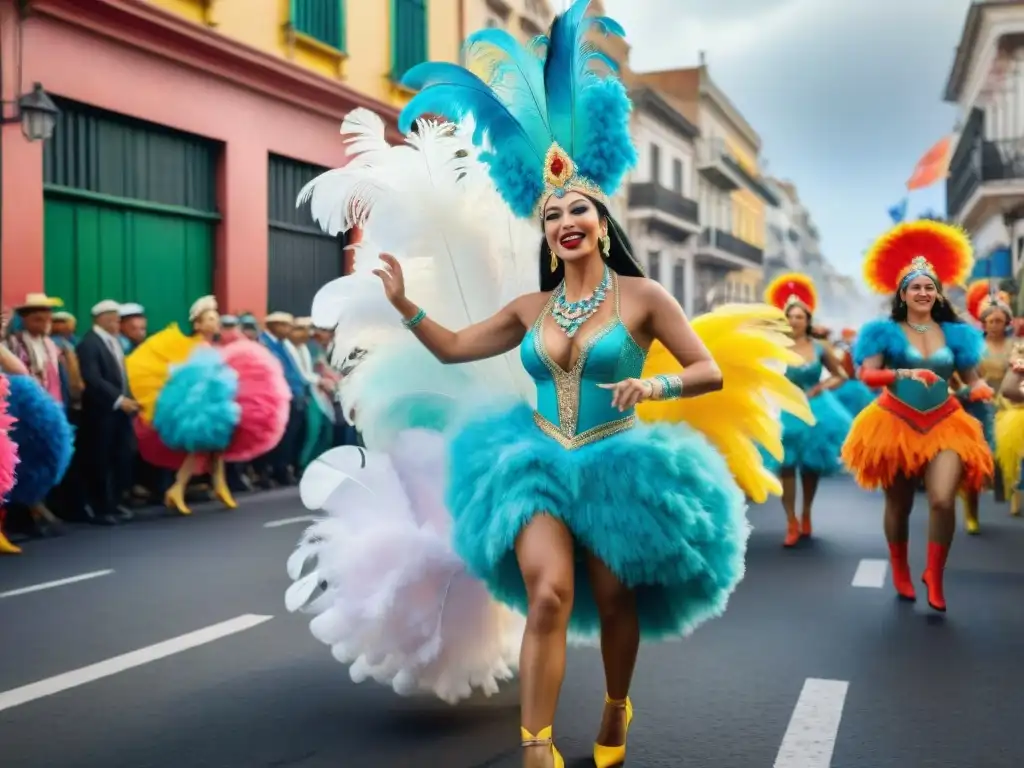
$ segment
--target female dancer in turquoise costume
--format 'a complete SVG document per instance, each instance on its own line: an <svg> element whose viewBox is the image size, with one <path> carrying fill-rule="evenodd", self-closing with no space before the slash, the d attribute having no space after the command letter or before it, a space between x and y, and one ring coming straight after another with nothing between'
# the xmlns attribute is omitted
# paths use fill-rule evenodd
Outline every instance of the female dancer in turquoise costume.
<svg viewBox="0 0 1024 768"><path fill-rule="evenodd" d="M765 461L769 465L775 465L782 481L782 504L788 520L784 547L795 547L801 539L812 537L812 509L820 477L838 474L843 468L839 455L852 421L852 416L831 392L846 379L838 362L824 344L810 336L813 315L817 305L817 293L810 278L800 274L784 274L771 281L765 292L765 302L783 309L790 324L795 341L794 350L804 358L805 364L787 367L786 376L807 394L815 420L813 425L806 424L791 414L783 414L783 445L786 453L781 462ZM796 514L796 479L799 474L802 493L802 515L798 522ZM828 371L829 377L822 381L823 369Z"/></svg>
<svg viewBox="0 0 1024 768"><path fill-rule="evenodd" d="M410 298L418 260L431 247L444 276L456 273L464 284L489 256L485 248L455 271L448 234L439 245L439 221L422 240L422 228L400 216L384 216L388 199L355 200L340 191L363 161L400 201L410 186L423 207L450 193L455 202L434 214L449 220L463 210L464 226L501 234L509 224L478 196L463 201L453 190L420 186L415 167L436 162L428 176L435 185L452 161L458 189L475 179L474 158L427 121L393 154L402 156L401 185L387 172L382 123L358 141L364 154L312 184L313 217L334 227L353 211L366 210L365 243L391 237L400 226L416 249L382 257L375 272L416 347L379 341L358 368L363 396L353 404L360 418L403 411L417 428L398 434L387 450L335 449L311 465L301 487L307 507L330 509L332 517L312 527L289 562L288 606L317 612L310 630L351 667L353 677L387 680L400 692L429 689L455 701L477 685L489 693L507 670L492 661L515 642L521 678L523 760L526 766L563 767L551 730L565 667L567 637L600 640L605 662L607 703L592 755L600 767L622 764L632 709L628 694L640 639L679 638L721 612L742 575L747 536L744 493L734 478L762 470L754 438L737 447L734 468L712 444L720 437L756 433L779 449L778 426L762 393L779 390L791 409L807 406L779 372L758 364L766 357L793 363L778 329L785 321L778 310L761 306L725 309L715 320L745 319L747 330L702 339L663 287L644 278L624 234L608 212L607 201L636 157L629 138L629 103L619 79L591 71L608 62L585 41L589 29L621 34L614 20L585 18L588 2L581 0L554 22L550 36L525 49L502 30L482 30L468 40L467 60L486 80L452 64L423 64L410 71L404 82L418 92L400 118L403 132L423 113L475 121L477 140L493 146L479 155L505 210L529 221L530 264L542 290L519 288L457 333L438 321L478 300L487 288L437 296L430 315ZM641 424L638 403L663 405L704 394L733 397L729 417L699 431L684 423ZM464 405L493 395L505 366L476 362L500 357L532 376L537 408L518 401ZM464 601L477 600L484 587L504 605L526 614L525 627L497 638L495 613L481 619L473 636L455 630L477 624ZM473 369L493 372L478 385L450 391L448 419L422 415L443 370L468 376ZM649 376L644 363L667 350L682 364ZM333 469L357 480L346 486L319 481ZM368 115L358 115L342 132L372 128ZM313 306L314 323L343 324L319 312L320 296ZM709 350L730 361L728 382ZM418 405L415 410L395 394L403 385ZM368 447L382 440L377 428L366 433ZM357 299L368 303L371 286L363 283ZM406 604L415 624L391 609ZM316 569L301 575L313 557Z"/></svg>
<svg viewBox="0 0 1024 768"><path fill-rule="evenodd" d="M960 230L938 222L922 220L901 224L881 237L867 254L864 270L866 283L875 292L892 294L891 317L866 323L858 336L854 351L861 378L869 387L885 387L878 399L856 417L842 452L844 459L862 488L885 491L884 529L888 543L894 588L901 599L912 601L917 599L908 564L909 519L919 481L923 480L930 510L926 569L923 576L929 605L936 611L945 612L944 570L955 531L955 507L957 491L978 492L993 475L993 459L978 421L969 416L949 390L949 381L956 371L969 390L968 400L990 400L994 392L977 373L983 350L981 333L961 321L942 293L943 284L960 284L970 271L972 260L970 239Z"/></svg>

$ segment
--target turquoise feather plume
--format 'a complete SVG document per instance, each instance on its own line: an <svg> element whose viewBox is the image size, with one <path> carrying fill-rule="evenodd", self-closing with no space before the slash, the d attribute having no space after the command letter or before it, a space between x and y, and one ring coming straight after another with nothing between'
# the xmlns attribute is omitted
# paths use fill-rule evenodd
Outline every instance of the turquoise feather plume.
<svg viewBox="0 0 1024 768"><path fill-rule="evenodd" d="M525 47L504 30L484 29L468 37L464 51L465 67L445 62L428 62L412 68L403 79L403 85L418 91L399 116L399 129L408 133L417 119L436 113L456 122L471 116L475 125L473 143L491 150L481 154L500 193L517 216L531 217L545 189L544 161L551 146L557 143L571 158L578 174L597 185L607 196L613 195L637 157L629 135L630 103L625 89L617 77L618 66L586 38L593 31L612 36L625 36L622 26L609 17L587 15L591 0L577 0L568 10L554 20L549 36L537 36Z"/></svg>

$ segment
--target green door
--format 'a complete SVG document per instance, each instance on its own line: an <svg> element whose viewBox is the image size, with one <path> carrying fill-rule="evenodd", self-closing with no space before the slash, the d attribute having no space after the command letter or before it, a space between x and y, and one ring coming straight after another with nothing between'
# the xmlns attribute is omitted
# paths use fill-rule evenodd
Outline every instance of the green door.
<svg viewBox="0 0 1024 768"><path fill-rule="evenodd" d="M84 326L91 306L103 299L140 303L147 308L151 330L157 330L173 320L185 325L189 306L197 297L212 293L215 230L219 217L216 210L216 163L219 146L206 140L97 110L72 102L60 101L61 117L52 140L44 148L45 292L61 298Z"/></svg>

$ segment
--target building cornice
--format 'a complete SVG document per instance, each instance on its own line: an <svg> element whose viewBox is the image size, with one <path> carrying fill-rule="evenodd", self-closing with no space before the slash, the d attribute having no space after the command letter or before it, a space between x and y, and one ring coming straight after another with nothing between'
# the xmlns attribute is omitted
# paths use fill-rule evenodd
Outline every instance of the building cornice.
<svg viewBox="0 0 1024 768"><path fill-rule="evenodd" d="M759 135L726 95L711 79L706 67L701 67L700 85L701 95L706 97L713 102L740 133L745 140L755 148L756 153L760 153L761 147L761 139Z"/></svg>
<svg viewBox="0 0 1024 768"><path fill-rule="evenodd" d="M971 4L968 9L960 41L957 47L952 66L948 77L943 99L948 102L957 102L964 84L980 30L985 3Z"/></svg>
<svg viewBox="0 0 1024 768"><path fill-rule="evenodd" d="M692 139L699 136L699 129L678 110L674 107L659 93L650 87L642 86L631 91L630 96L635 108L640 111L645 111L664 122L683 135Z"/></svg>
<svg viewBox="0 0 1024 768"><path fill-rule="evenodd" d="M49 17L171 61L182 66L198 70L273 99L340 122L349 111L361 106L374 111L388 123L390 140L402 140L396 129L398 112L395 108L358 92L344 84L318 75L292 63L239 42L139 0L30 0L29 15Z"/></svg>

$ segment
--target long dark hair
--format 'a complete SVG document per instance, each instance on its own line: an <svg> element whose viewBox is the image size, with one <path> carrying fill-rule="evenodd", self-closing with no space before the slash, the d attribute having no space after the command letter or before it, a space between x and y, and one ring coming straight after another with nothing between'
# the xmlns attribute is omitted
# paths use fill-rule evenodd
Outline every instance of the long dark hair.
<svg viewBox="0 0 1024 768"><path fill-rule="evenodd" d="M607 221L610 249L605 262L611 270L621 276L634 277L646 277L645 272L633 254L633 248L628 236L611 215L606 205L590 197L586 196L595 207L600 218ZM542 235L539 247L539 276L540 290L545 292L554 290L564 279L564 262L558 258L555 271L550 270L551 252L547 244L546 237ZM543 218L540 224L543 231Z"/></svg>
<svg viewBox="0 0 1024 768"><path fill-rule="evenodd" d="M937 295L936 300L931 309L931 318L938 323L961 323L963 320L945 297L940 290ZM896 291L892 299L891 310L891 319L896 322L906 322L908 317L908 305L901 296L902 289Z"/></svg>

